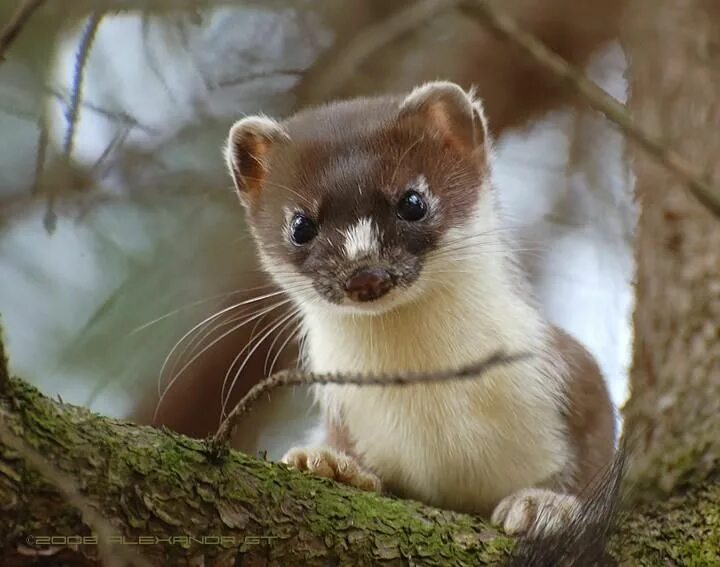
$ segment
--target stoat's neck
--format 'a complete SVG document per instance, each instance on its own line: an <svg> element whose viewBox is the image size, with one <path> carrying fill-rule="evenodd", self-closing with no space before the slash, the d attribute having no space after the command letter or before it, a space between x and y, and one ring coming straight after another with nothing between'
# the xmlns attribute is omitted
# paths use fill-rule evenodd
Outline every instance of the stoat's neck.
<svg viewBox="0 0 720 567"><path fill-rule="evenodd" d="M415 370L445 369L473 362L502 348L509 352L542 351L547 336L545 326L536 309L521 294L505 259L495 249L484 257L474 255L450 272L432 274L432 268L428 267L428 278L433 280L419 299L381 315L348 315L329 309L318 309L317 305L304 307L304 323L306 331L305 358L311 369L318 372L357 372L370 373Z"/></svg>

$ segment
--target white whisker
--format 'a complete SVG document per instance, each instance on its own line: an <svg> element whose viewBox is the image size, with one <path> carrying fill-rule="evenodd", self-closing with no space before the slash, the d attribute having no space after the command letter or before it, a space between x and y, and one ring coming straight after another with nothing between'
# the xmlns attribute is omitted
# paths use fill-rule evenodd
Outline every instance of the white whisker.
<svg viewBox="0 0 720 567"><path fill-rule="evenodd" d="M160 316L130 331L127 336L131 336L144 330L162 321L179 313L184 310L192 308L212 300L220 299L247 292L270 287L275 287L271 284L267 284L265 285L213 295L204 299L195 301L175 309Z"/></svg>
<svg viewBox="0 0 720 567"><path fill-rule="evenodd" d="M179 339L172 348L166 357L160 371L160 377L162 377L169 361L179 346L191 335L199 329L226 313L243 306L274 297L285 294L285 290L281 290L258 296L222 309L202 321L194 326Z"/></svg>
<svg viewBox="0 0 720 567"><path fill-rule="evenodd" d="M268 311L279 307L291 301L288 299L278 303L267 309L250 317L242 322L234 326L229 330L225 332L215 339L208 345L190 359L173 377L166 388L162 392L155 411L153 421L157 418L158 411L167 395L177 381L190 366L201 356L221 340L238 330L243 326L254 319L263 315Z"/></svg>
<svg viewBox="0 0 720 567"><path fill-rule="evenodd" d="M292 318L280 329L270 345L267 352L264 364L263 371L266 375L271 375L268 371L269 366L268 365L273 349L282 335L285 330L291 325L295 322L295 318ZM287 344L287 340L276 355L274 360L276 360L283 347ZM299 315L299 310L294 311Z"/></svg>
<svg viewBox="0 0 720 567"><path fill-rule="evenodd" d="M263 335L259 338L254 346L247 353L242 363L236 371L227 393L222 402L221 415L223 419L226 417L226 409L232 392L244 368L254 353L273 332L288 319L295 316L297 312L291 312L274 325ZM230 369L237 361L242 351L241 352L232 363ZM250 342L246 347L250 345Z"/></svg>
<svg viewBox="0 0 720 567"><path fill-rule="evenodd" d="M271 310L266 310L261 317L257 319L256 323L250 334L250 337L246 344L241 348L229 366L224 377L221 390L221 400L226 399L226 390L227 382L234 366L242 355L253 343L257 338L255 335L255 331L260 323ZM271 326L281 318L282 318L287 314L281 313L269 323L260 330L261 333ZM292 310L293 314L296 310Z"/></svg>
<svg viewBox="0 0 720 567"><path fill-rule="evenodd" d="M279 358L284 350L293 339L297 337L301 330L301 322L298 322L295 330L290 333L277 352L270 365L269 370L266 374L268 376L272 375L276 364ZM298 320L294 317L290 322L295 322Z"/></svg>

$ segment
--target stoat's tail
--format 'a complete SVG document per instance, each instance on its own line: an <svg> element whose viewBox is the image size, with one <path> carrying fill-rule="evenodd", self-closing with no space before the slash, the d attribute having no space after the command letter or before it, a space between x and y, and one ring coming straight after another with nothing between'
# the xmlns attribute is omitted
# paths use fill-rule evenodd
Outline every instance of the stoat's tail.
<svg viewBox="0 0 720 567"><path fill-rule="evenodd" d="M627 447L621 446L609 467L586 489L587 493L582 495L581 504L570 521L557 532L546 535L520 537L505 567L608 567L617 564L607 551L607 544L616 522L622 498L621 485L625 474L627 459Z"/></svg>

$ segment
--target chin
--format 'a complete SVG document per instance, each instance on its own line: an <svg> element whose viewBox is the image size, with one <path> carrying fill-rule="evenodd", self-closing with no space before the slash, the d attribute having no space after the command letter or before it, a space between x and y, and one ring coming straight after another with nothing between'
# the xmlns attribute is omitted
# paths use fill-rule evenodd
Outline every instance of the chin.
<svg viewBox="0 0 720 567"><path fill-rule="evenodd" d="M404 289L397 292L392 292L385 296L375 300L363 302L358 302L347 298L340 304L327 303L328 307L340 314L356 315L375 316L385 314L392 311L409 302L405 296Z"/></svg>
<svg viewBox="0 0 720 567"><path fill-rule="evenodd" d="M324 300L325 306L336 314L347 315L378 316L390 313L410 304L414 303L423 297L428 290L428 286L421 281L416 281L408 287L396 287L384 296L374 300L362 302L355 301L347 297L340 303L334 303Z"/></svg>

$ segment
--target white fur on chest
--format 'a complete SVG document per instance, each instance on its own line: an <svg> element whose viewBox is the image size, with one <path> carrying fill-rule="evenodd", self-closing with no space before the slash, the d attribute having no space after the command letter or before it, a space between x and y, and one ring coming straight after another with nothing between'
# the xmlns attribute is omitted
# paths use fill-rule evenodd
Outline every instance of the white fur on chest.
<svg viewBox="0 0 720 567"><path fill-rule="evenodd" d="M341 315L325 309L307 308L305 314L306 337L305 358L311 369L318 372L359 372L370 373L453 368L479 360L501 348L510 353L529 352L535 355L526 361L499 367L476 380L395 387L318 386L318 399L325 413L342 419L365 466L376 472L391 491L443 507L486 513L503 497L519 489L543 482L567 467L568 453L564 425L559 411L562 404L563 374L547 357L547 331L536 310L512 291L514 286L503 259L491 253L480 265L466 265L413 303L382 315ZM430 262L425 272L434 278L448 272Z"/></svg>

